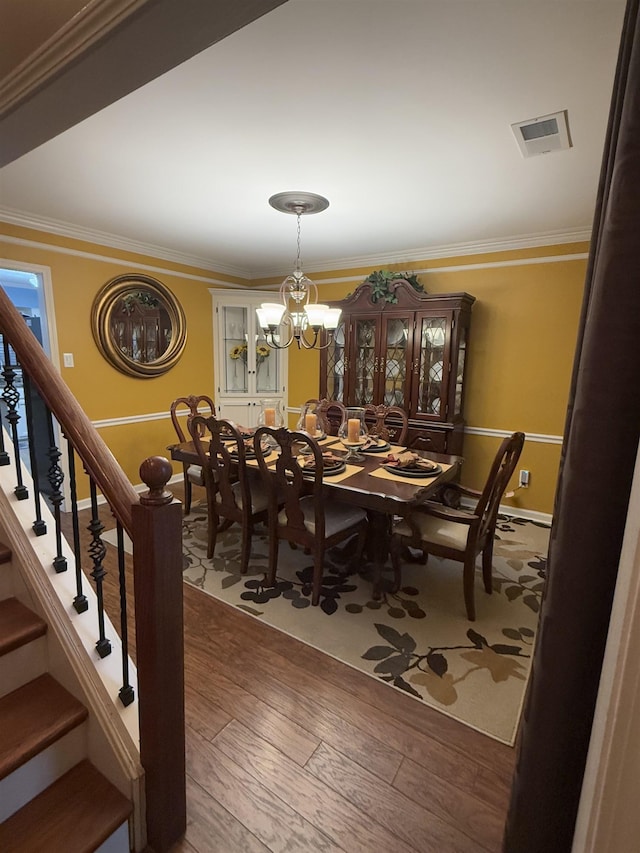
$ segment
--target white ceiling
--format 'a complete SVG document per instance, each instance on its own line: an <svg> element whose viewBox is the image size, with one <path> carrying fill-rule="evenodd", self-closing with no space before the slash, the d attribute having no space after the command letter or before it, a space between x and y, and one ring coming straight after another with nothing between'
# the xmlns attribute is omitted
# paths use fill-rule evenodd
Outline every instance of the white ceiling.
<svg viewBox="0 0 640 853"><path fill-rule="evenodd" d="M302 259L305 270L362 265L378 266L477 249L585 237L591 226L624 8L624 0L467 0L292 0L0 170L0 217L129 248L156 247L153 253L165 258L188 259L207 268L251 278L286 272L295 258L295 219L268 206L269 195L290 189L320 193L330 200L329 210L302 220ZM573 148L528 159L522 158L509 124L567 109Z"/></svg>

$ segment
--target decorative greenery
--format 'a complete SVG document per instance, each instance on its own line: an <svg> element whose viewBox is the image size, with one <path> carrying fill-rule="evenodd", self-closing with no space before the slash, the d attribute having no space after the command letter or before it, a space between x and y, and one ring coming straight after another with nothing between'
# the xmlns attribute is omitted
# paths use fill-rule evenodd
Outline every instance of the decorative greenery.
<svg viewBox="0 0 640 853"><path fill-rule="evenodd" d="M129 293L122 297L123 308L122 309L123 313L131 314L136 303L148 308L157 308L160 304L160 300L147 291L139 291L137 292Z"/></svg>
<svg viewBox="0 0 640 853"><path fill-rule="evenodd" d="M391 282L401 279L408 281L417 292L424 292L424 288L415 274L404 272L393 272L389 270L379 270L371 273L364 281L371 283L371 298L374 303L383 300L389 303L397 303L398 299L396 294L391 288Z"/></svg>

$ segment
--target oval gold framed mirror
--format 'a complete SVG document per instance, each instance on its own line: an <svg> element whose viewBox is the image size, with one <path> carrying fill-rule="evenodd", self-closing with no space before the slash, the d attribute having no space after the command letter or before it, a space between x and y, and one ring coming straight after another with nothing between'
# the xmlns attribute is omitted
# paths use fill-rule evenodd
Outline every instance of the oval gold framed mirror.
<svg viewBox="0 0 640 853"><path fill-rule="evenodd" d="M158 281L148 276L125 274L112 279L105 284L95 298L91 318L93 334L100 352L111 365L127 375L140 378L160 375L171 369L182 355L186 342L186 320L182 308L170 290Z"/></svg>

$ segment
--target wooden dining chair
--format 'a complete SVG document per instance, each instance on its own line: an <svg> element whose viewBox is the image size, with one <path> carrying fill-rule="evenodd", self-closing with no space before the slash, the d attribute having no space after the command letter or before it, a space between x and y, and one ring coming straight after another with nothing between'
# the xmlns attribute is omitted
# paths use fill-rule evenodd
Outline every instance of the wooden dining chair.
<svg viewBox="0 0 640 853"><path fill-rule="evenodd" d="M327 435L338 436L338 430L346 415L346 407L341 401L324 398L318 402L317 412L322 419L325 431Z"/></svg>
<svg viewBox="0 0 640 853"><path fill-rule="evenodd" d="M484 487L481 492L455 483L449 484L463 497L473 498L476 502L473 509L455 509L433 501L428 501L415 507L410 514L394 527L391 542L391 556L395 574L399 576L403 546L409 545L426 553L463 563L463 587L467 616L470 621L475 621L475 599L474 594L476 558L482 552L482 569L485 592L492 594L492 565L495 530L500 502L520 456L525 438L524 432L516 432L503 440L493 461Z"/></svg>
<svg viewBox="0 0 640 853"><path fill-rule="evenodd" d="M408 431L408 416L406 411L398 406L374 405L366 405L364 415L369 434L398 445L405 445Z"/></svg>
<svg viewBox="0 0 640 853"><path fill-rule="evenodd" d="M208 407L210 415L215 417L215 407L212 399L205 395L188 395L190 396L177 398L171 403L170 412L172 422L180 443L188 441L190 437L189 425L193 417L199 414L199 408ZM203 471L201 466L183 463L184 486L184 515L189 514L192 500L192 485L205 486ZM183 430L180 420L184 415L181 411L183 407L187 407L186 430Z"/></svg>
<svg viewBox="0 0 640 853"><path fill-rule="evenodd" d="M218 534L227 529L235 522L242 527L242 539L240 569L241 573L247 573L254 525L259 521L266 521L268 512L268 497L258 470L250 470L246 464L246 445L235 425L226 420L197 415L192 418L189 425L190 433L199 456L204 476L207 495L208 519L207 554L208 559L213 557Z"/></svg>
<svg viewBox="0 0 640 853"><path fill-rule="evenodd" d="M358 567L364 549L367 527L367 516L364 509L335 501L327 501L323 488L323 456L318 444L305 433L261 426L254 435L254 448L269 497L269 554L267 584L275 586L280 539L310 550L313 555L312 605L319 604L325 551L355 534L359 537L351 566ZM280 451L275 464L268 465L266 459L268 455L262 441L264 437L275 443ZM313 472L306 475L297 460L299 453L313 459Z"/></svg>

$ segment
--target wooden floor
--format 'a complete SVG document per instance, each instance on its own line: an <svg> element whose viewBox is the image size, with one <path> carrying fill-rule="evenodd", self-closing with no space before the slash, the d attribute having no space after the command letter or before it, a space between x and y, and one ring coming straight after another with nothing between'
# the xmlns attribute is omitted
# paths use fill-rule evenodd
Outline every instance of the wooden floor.
<svg viewBox="0 0 640 853"><path fill-rule="evenodd" d="M230 853L344 851L351 853L444 853L500 850L515 751L427 707L415 700L184 584L188 826L185 839L174 848L175 853ZM106 589L107 608L116 591Z"/></svg>

